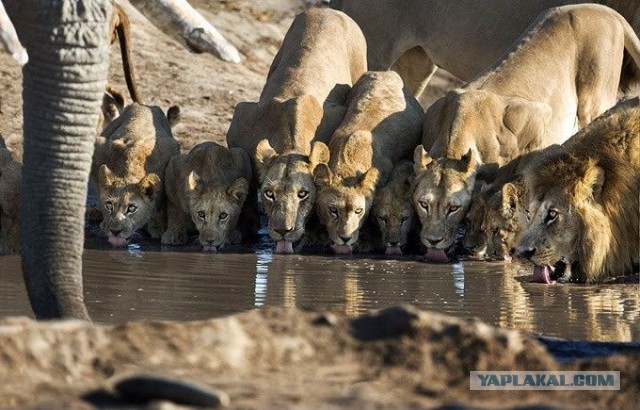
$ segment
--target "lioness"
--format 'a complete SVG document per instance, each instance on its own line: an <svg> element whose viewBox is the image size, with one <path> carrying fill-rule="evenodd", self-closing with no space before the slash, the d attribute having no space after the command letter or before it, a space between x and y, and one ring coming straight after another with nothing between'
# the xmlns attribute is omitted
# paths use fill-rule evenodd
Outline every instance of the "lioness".
<svg viewBox="0 0 640 410"><path fill-rule="evenodd" d="M103 216L101 227L108 238L109 243L114 246L124 246L136 231L146 225L149 233L153 238L159 238L165 229L166 208L164 204L162 178L167 163L172 156L179 154L179 145L172 135L171 127L179 121L179 110L177 106L170 107L166 116L159 107L133 103L125 108L122 114L106 127L96 139L91 175L98 192L99 206Z"/></svg>
<svg viewBox="0 0 640 410"><path fill-rule="evenodd" d="M516 255L528 259L534 263L534 279L549 283L555 280L562 281L595 282L608 277L632 273L633 264L638 262L640 246L638 232L639 221L640 163L640 105L636 101L635 107L624 106L617 112L609 114L586 129L575 142L567 147L567 152L555 155L554 161L542 167L536 167L524 175L524 180L530 192L529 210L531 215L531 221L521 237L516 249Z"/></svg>
<svg viewBox="0 0 640 410"><path fill-rule="evenodd" d="M328 164L321 164L314 170L314 180L319 189L316 208L321 223L326 227L335 253L351 253L353 245L357 243L360 228L367 217L377 188L386 184L395 163L409 156L419 141L423 118L423 110L415 98L405 91L401 78L394 71L370 72L362 75L353 87L349 97L349 107L344 119L329 142L330 160Z"/></svg>
<svg viewBox="0 0 640 410"><path fill-rule="evenodd" d="M451 245L457 225L468 208L475 181L475 168L467 170L467 163L458 160L468 152L481 167L480 172L504 164L518 155L556 143L563 143L575 130L576 126L582 127L615 103L623 53L625 47L640 67L640 42L627 22L618 14L607 7L590 4L555 8L542 14L527 31L492 68L461 90L452 91L432 105L426 112L422 143L432 157L447 157L446 161L434 160L421 174L420 178L426 178L433 198L428 211L415 201L418 216L425 212L440 212L429 216L431 226L423 227L423 231L429 232L425 245L437 249L441 260L443 249ZM449 181L457 180L466 176L465 195L458 193L459 186L448 185ZM605 36L593 31L595 25L610 33ZM414 198L424 197L425 192L419 191L414 194ZM416 152L417 158L424 155L420 152ZM423 186L418 180L417 188ZM452 205L456 212L450 211Z"/></svg>
<svg viewBox="0 0 640 410"><path fill-rule="evenodd" d="M417 224L416 216L411 199L411 186L413 175L413 163L409 160L397 162L386 185L377 191L371 209L371 216L374 220L380 232L379 242L387 255L402 255L403 249L408 243L410 235L414 230Z"/></svg>
<svg viewBox="0 0 640 410"><path fill-rule="evenodd" d="M249 191L249 187L252 176L251 164L248 154L240 148L227 148L212 142L205 142L196 146L187 154L182 154L172 157L166 168L164 185L167 198L168 226L162 237L162 244L181 245L187 242L190 233L196 228L199 233L199 240L205 251L215 251L229 244L238 244L242 239L242 235L238 229L238 221Z"/></svg>
<svg viewBox="0 0 640 410"><path fill-rule="evenodd" d="M6 147L4 140L0 135L0 255L11 253L19 252L20 248L20 193L22 165L14 160L13 160L10 152Z"/></svg>
<svg viewBox="0 0 640 410"><path fill-rule="evenodd" d="M571 4L598 2L617 10L633 25L636 33L640 33L640 3L636 0L603 0L599 1L579 0L457 0L453 1L439 0L331 0L331 7L342 10L356 21L362 29L368 45L368 62L370 70L384 70L392 68L399 72L406 86L417 96L421 94L437 66L446 70L465 81L470 81L485 70L484 69L498 59L540 13L549 8ZM638 80L637 70L630 66L625 72L622 88L626 90L633 83Z"/></svg>
<svg viewBox="0 0 640 410"><path fill-rule="evenodd" d="M311 146L314 141L327 141L344 116L346 97L352 85L366 70L366 42L357 24L342 12L326 9L312 9L298 15L294 20L271 66L265 86L257 103L238 103L227 136L227 146L244 148L251 157L256 176L260 183L260 197L268 218L269 235L276 241L276 253L293 253L293 243L300 240L305 231L305 224L312 212L317 190L311 175L318 163L328 161L321 151Z"/></svg>

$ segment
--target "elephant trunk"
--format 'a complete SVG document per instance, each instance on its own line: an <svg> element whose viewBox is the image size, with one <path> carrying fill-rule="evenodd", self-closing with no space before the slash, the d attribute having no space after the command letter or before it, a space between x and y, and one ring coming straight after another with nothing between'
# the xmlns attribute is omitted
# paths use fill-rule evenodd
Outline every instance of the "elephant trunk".
<svg viewBox="0 0 640 410"><path fill-rule="evenodd" d="M106 86L109 57L109 23L112 11L111 0L17 0L4 2L31 60L23 69L24 159L21 203L22 227L21 236L23 272L31 305L37 317L43 319L62 317L90 319L84 304L82 280L82 255L84 240L84 217L89 173L101 99Z"/></svg>

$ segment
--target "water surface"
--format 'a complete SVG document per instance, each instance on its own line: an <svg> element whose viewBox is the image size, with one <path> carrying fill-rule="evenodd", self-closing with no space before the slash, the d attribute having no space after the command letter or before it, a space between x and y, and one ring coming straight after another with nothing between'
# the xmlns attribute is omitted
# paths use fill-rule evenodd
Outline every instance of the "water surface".
<svg viewBox="0 0 640 410"><path fill-rule="evenodd" d="M151 247L143 249L134 247L124 250L86 249L84 256L85 299L92 318L97 322L114 323L136 319L193 320L220 316L264 306L312 307L355 315L368 310L405 303L461 317L477 317L490 324L519 330L531 334L565 338L610 341L640 341L640 287L635 284L586 286L582 285L550 285L529 283L520 277L527 268L516 264L468 261L447 265L434 265L409 258L401 260L307 255L280 256L265 248L249 253L221 253L179 252ZM18 256L0 256L0 316L31 314L22 279Z"/></svg>

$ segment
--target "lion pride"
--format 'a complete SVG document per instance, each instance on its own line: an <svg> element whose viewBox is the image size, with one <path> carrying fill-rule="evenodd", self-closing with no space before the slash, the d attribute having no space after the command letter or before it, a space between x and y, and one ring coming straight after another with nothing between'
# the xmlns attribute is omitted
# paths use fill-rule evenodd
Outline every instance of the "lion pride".
<svg viewBox="0 0 640 410"><path fill-rule="evenodd" d="M341 121L346 110L345 101L350 88L366 70L366 42L357 24L343 12L326 9L313 9L302 13L294 19L272 64L258 103L243 102L237 105L227 137L227 146L242 148L250 155L256 176L260 183L260 200L268 218L268 232L276 244L276 253L293 253L293 244L301 239L305 232L305 225L312 213L316 195L316 187L311 176L318 163L329 161L313 143L317 141L327 142Z"/></svg>

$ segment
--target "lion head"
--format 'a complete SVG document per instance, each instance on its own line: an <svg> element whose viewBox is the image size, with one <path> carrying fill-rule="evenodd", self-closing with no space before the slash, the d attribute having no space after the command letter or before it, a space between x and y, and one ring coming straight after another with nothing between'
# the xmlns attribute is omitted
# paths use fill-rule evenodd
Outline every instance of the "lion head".
<svg viewBox="0 0 640 410"><path fill-rule="evenodd" d="M385 255L401 255L403 247L407 245L410 232L416 221L416 214L411 199L411 185L413 178L413 163L409 161L401 161L394 168L387 184L378 190L375 196L371 210L371 215L379 229L382 243L385 248Z"/></svg>
<svg viewBox="0 0 640 410"><path fill-rule="evenodd" d="M460 159L444 158L432 159L421 144L416 149L414 155L414 170L415 178L412 191L412 202L422 226L420 235L422 243L427 247L427 258L439 262L444 262L448 260L445 252L454 242L458 226L463 219L471 203L476 174L476 162L471 150Z"/></svg>
<svg viewBox="0 0 640 410"><path fill-rule="evenodd" d="M491 195L487 203L485 218L486 247L486 254L493 259L503 259L509 261L511 260L511 250L516 243L521 233L526 227L528 223L527 197L525 187L523 181L514 181L514 183L507 183L499 190Z"/></svg>
<svg viewBox="0 0 640 410"><path fill-rule="evenodd" d="M523 233L516 248L516 255L529 259L535 265L534 278L548 283L554 280L567 281L592 282L604 277L631 272L633 263L638 260L638 183L640 172L638 166L632 166L610 155L604 155L597 159L566 154L559 154L556 161L525 175L525 181L530 193L530 223Z"/></svg>
<svg viewBox="0 0 640 410"><path fill-rule="evenodd" d="M313 172L318 164L328 162L328 151L321 147L318 143L314 143L308 156L300 153L290 152L278 154L271 146L267 139L262 139L256 149L256 164L261 183L260 196L263 207L268 217L268 228L271 238L276 241L276 253L293 253L293 243L301 239L305 231L305 224L312 213L316 197L316 186L313 180Z"/></svg>
<svg viewBox="0 0 640 410"><path fill-rule="evenodd" d="M472 202L466 215L466 226L465 235L463 239L463 245L472 255L475 259L484 259L487 255L487 224L488 202L491 196L484 189L474 195Z"/></svg>
<svg viewBox="0 0 640 410"><path fill-rule="evenodd" d="M359 232L369 212L379 175L377 168L371 168L362 174L354 178L341 178L332 172L325 163L318 165L314 172L314 180L319 190L316 202L316 210L320 221L327 229L329 237L332 242L332 247L336 253L351 253L354 245L358 242Z"/></svg>
<svg viewBox="0 0 640 410"><path fill-rule="evenodd" d="M151 173L146 175L142 178L134 181L116 177L106 164L102 164L99 169L98 178L99 190L99 202L103 217L101 228L107 233L109 242L116 246L124 246L126 242L135 232L143 227L149 220L153 210L157 206L156 201L162 190L162 184L158 175Z"/></svg>
<svg viewBox="0 0 640 410"><path fill-rule="evenodd" d="M208 186L196 172L192 171L188 178L190 215L199 233L199 240L205 250L217 250L228 244L237 244L242 240L242 236L237 227L240 214L249 191L249 182L244 178L240 177L226 185Z"/></svg>

